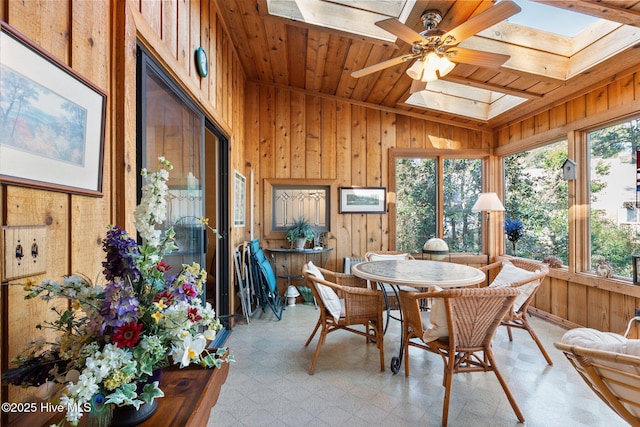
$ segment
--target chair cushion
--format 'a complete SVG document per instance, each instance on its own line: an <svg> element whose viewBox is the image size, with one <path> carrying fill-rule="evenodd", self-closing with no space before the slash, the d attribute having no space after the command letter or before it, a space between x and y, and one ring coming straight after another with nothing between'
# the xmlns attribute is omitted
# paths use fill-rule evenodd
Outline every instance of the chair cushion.
<svg viewBox="0 0 640 427"><path fill-rule="evenodd" d="M341 304L340 298L333 289L320 283L314 283L321 299L324 305L336 322L340 320L341 312L344 316L344 303ZM324 280L324 275L310 260L307 265L307 271L319 279Z"/></svg>
<svg viewBox="0 0 640 427"><path fill-rule="evenodd" d="M490 287L494 287L509 286L513 283L528 279L539 273L539 271L532 272L518 267L513 264L509 261L504 261L501 270L489 286ZM514 302L513 311L517 312L524 303L535 290L540 283L538 279L534 281L518 286L519 294Z"/></svg>
<svg viewBox="0 0 640 427"><path fill-rule="evenodd" d="M444 299L440 298L433 298L429 319L429 325L425 330L422 338L424 342L428 342L436 340L440 338L447 337L449 334L446 310ZM439 292L443 290L439 286L434 286L429 289L430 292Z"/></svg>
<svg viewBox="0 0 640 427"><path fill-rule="evenodd" d="M407 253L395 254L380 254L370 253L369 256L369 261L388 260L404 260L409 259L409 254Z"/></svg>
<svg viewBox="0 0 640 427"><path fill-rule="evenodd" d="M575 328L566 332L562 337L561 342L570 345L625 354L636 356L640 356L640 340L633 339L629 339L619 334L611 332L604 332L590 328Z"/></svg>
<svg viewBox="0 0 640 427"><path fill-rule="evenodd" d="M566 332L561 339L561 343L587 348L631 355L640 357L640 340L627 338L621 335L610 332L604 332L589 328L576 328ZM637 417L640 417L640 408L624 401L640 402L640 392L637 391L639 386L637 378L640 373L640 369L637 365L617 363L612 361L597 360L609 368L607 374L611 381L605 381L614 394L620 398L620 402L626 409ZM623 386L630 383L631 387ZM597 371L602 368L595 368Z"/></svg>

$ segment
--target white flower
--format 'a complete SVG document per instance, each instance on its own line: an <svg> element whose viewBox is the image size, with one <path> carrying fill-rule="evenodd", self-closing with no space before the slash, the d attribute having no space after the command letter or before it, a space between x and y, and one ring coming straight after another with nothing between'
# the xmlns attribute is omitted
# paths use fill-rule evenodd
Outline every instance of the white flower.
<svg viewBox="0 0 640 427"><path fill-rule="evenodd" d="M208 329L203 332L204 336L207 340L211 341L215 338L216 334L216 331L211 329Z"/></svg>
<svg viewBox="0 0 640 427"><path fill-rule="evenodd" d="M201 333L195 336L197 337L187 336L184 340L181 347L175 347L173 355L174 363L178 363L180 360L180 367L183 368L191 363L192 360L196 360L204 350L206 345L206 339Z"/></svg>
<svg viewBox="0 0 640 427"><path fill-rule="evenodd" d="M60 399L60 403L63 407L67 409L66 418L71 424L76 425L82 414L80 410L80 405L76 404L75 399L71 398L66 395L62 395Z"/></svg>
<svg viewBox="0 0 640 427"><path fill-rule="evenodd" d="M167 208L166 197L168 190L167 182L169 178L168 170L172 168L171 164L162 157L158 158L162 168L153 173L149 173L145 170L146 181L142 188L142 198L140 204L135 208L134 215L137 229L143 239L149 244L153 246L157 246L160 239L160 231L155 229L155 225L165 221Z"/></svg>

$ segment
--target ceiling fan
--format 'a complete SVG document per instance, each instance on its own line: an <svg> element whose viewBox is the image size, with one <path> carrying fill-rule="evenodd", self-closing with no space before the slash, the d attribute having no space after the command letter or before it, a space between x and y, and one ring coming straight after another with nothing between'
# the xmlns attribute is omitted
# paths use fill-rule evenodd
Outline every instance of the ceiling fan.
<svg viewBox="0 0 640 427"><path fill-rule="evenodd" d="M427 10L420 16L426 30L418 33L394 18L376 22L376 25L393 34L400 39L412 45L411 52L355 71L351 73L352 77L357 78L412 60L417 59L412 66L407 69L407 74L414 80L411 92L425 88L427 82L442 78L452 70L457 63L465 63L482 67L493 68L498 68L511 57L506 55L463 48L458 46L460 42L520 12L520 7L511 0L502 0L497 4L474 16L452 30L447 32L437 27L442 19L442 14L437 10Z"/></svg>

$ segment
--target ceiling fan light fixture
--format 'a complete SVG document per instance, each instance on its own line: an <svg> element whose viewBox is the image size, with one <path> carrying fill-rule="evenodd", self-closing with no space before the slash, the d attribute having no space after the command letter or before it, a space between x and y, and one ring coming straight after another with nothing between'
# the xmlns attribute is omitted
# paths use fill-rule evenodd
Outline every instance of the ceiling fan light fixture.
<svg viewBox="0 0 640 427"><path fill-rule="evenodd" d="M422 59L418 59L408 68L406 72L409 77L415 80L420 80L422 77L424 70L424 63Z"/></svg>
<svg viewBox="0 0 640 427"><path fill-rule="evenodd" d="M441 56L439 61L438 72L441 78L445 76L455 68L456 64L451 61L445 56Z"/></svg>
<svg viewBox="0 0 640 427"><path fill-rule="evenodd" d="M433 81L438 80L438 76L435 70L425 68L421 81L424 82L429 82Z"/></svg>
<svg viewBox="0 0 640 427"><path fill-rule="evenodd" d="M426 82L434 81L438 79L437 71L438 71L441 63L441 59L439 55L432 51L425 56L424 62L424 70L422 76L421 81Z"/></svg>

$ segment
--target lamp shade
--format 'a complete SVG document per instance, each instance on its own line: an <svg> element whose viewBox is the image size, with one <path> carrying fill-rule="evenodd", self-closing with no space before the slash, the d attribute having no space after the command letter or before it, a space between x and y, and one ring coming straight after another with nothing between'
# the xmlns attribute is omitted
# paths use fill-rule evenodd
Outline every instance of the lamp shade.
<svg viewBox="0 0 640 427"><path fill-rule="evenodd" d="M293 306L295 305L296 297L300 295L300 293L295 286L291 285L289 285L286 292L285 291L285 296L287 299L287 305L289 306Z"/></svg>
<svg viewBox="0 0 640 427"><path fill-rule="evenodd" d="M285 297L295 297L300 296L300 294L296 287L292 285L289 285L285 294Z"/></svg>
<svg viewBox="0 0 640 427"><path fill-rule="evenodd" d="M492 192L486 193L480 193L478 198L472 208L472 212L491 211L504 211L505 209L503 205L499 199L496 193Z"/></svg>
<svg viewBox="0 0 640 427"><path fill-rule="evenodd" d="M415 80L419 80L422 78L424 70L424 64L423 60L419 59L414 62L414 63L406 72L409 77Z"/></svg>

